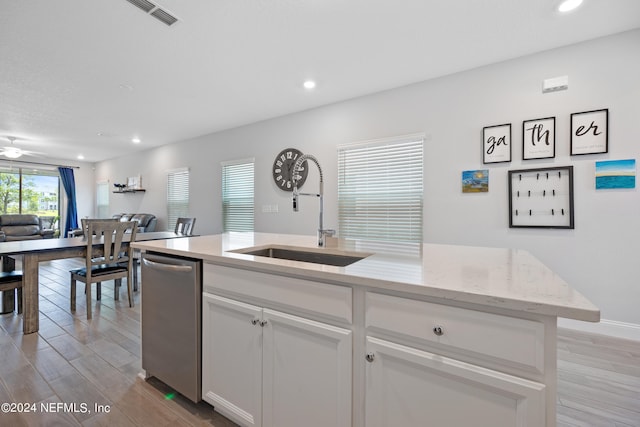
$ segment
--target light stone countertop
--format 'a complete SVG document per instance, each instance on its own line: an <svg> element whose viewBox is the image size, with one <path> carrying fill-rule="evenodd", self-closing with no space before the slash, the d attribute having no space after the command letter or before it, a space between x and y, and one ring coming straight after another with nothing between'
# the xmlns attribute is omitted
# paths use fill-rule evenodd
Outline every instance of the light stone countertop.
<svg viewBox="0 0 640 427"><path fill-rule="evenodd" d="M227 266L335 283L416 294L440 299L593 322L599 322L600 310L556 274L525 250L430 244L423 244L422 254L400 254L366 248L362 242L332 238L328 248L318 248L315 236L262 233L226 233L219 235L213 235L132 243L133 248L144 250L189 257ZM231 252L243 248L269 246L305 248L309 250L332 253L358 252L372 255L345 267L340 267L256 256Z"/></svg>

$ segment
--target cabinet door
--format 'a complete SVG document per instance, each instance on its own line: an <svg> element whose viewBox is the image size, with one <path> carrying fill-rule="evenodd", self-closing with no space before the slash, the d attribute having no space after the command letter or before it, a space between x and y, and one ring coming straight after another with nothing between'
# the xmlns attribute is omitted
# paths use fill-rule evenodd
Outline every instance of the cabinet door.
<svg viewBox="0 0 640 427"><path fill-rule="evenodd" d="M263 318L266 322L263 329L263 423L265 427L328 427L351 427L352 332L348 330L271 310L264 309Z"/></svg>
<svg viewBox="0 0 640 427"><path fill-rule="evenodd" d="M545 385L426 352L367 336L367 360L371 362L366 364L366 427L399 426L407 427L414 426L447 427L455 426L536 427L545 426Z"/></svg>
<svg viewBox="0 0 640 427"><path fill-rule="evenodd" d="M215 410L243 426L261 426L261 399L262 395L261 344L262 329L260 325L262 308L210 294L204 293L203 299L202 386L202 398L214 406Z"/></svg>

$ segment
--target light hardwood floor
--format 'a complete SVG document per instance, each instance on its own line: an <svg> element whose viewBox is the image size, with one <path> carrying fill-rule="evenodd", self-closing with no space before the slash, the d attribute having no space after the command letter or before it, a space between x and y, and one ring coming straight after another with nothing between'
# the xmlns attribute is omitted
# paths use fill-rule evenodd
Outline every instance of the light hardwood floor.
<svg viewBox="0 0 640 427"><path fill-rule="evenodd" d="M71 314L69 308L69 270L81 265L81 260L73 259L40 263L40 332L23 336L21 317L16 314L0 315L0 403L35 404L36 413L0 413L0 426L208 426L225 427L236 425L217 413L207 403L194 404L179 395L172 396L172 390L157 380L144 381L138 375L141 369L140 348L140 295L135 293L136 306L129 309L124 286L119 301L114 301L112 281L103 284L102 301L93 303L94 317L87 322L81 283L78 290L77 313ZM558 413L558 427L593 426L640 426L640 343L569 331L561 329L558 341L559 370ZM95 404L108 408L110 412L96 413ZM49 408L50 413L42 413L43 407Z"/></svg>

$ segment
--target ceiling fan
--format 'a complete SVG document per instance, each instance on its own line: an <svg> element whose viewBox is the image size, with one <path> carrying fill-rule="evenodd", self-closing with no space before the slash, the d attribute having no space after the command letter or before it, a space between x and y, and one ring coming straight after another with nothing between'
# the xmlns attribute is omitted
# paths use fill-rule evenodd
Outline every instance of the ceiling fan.
<svg viewBox="0 0 640 427"><path fill-rule="evenodd" d="M26 150L20 148L15 146L15 142L17 138L12 136L7 136L6 139L8 139L11 145L0 148L0 156L4 156L10 159L15 159L19 158L24 155L31 155L31 156L40 154L42 153L38 153Z"/></svg>

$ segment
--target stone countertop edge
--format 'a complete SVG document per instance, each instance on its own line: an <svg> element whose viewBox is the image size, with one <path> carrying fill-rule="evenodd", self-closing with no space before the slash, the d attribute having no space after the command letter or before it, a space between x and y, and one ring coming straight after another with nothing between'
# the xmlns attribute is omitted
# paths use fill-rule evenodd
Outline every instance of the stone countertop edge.
<svg viewBox="0 0 640 427"><path fill-rule="evenodd" d="M263 257L231 252L243 248L272 246L302 248L307 250L331 253L358 252L372 254L372 250L360 250L357 243L336 238L337 244L328 248L317 248L315 236L308 236L266 233L227 233L186 238L149 241L132 243L132 248L192 258L226 266L319 281L413 294L454 302L459 302L523 312L594 322L600 321L600 310L547 267L526 251L516 249L494 248L432 244L423 244L421 255L411 255L377 252L346 267L339 267Z"/></svg>

